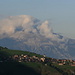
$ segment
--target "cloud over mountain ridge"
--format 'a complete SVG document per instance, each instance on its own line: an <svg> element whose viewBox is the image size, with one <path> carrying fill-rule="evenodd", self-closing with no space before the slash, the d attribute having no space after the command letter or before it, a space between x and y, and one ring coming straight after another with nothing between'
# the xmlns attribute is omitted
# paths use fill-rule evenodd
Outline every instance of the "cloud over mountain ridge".
<svg viewBox="0 0 75 75"><path fill-rule="evenodd" d="M43 21L38 20L38 19L28 15L21 15L17 16L11 16L7 18L0 20L0 44L1 46L5 46L11 49L17 49L30 51L40 54L47 54L45 55L59 58L70 58L74 59L73 54L75 42L74 42L75 40L73 40L66 38L63 36L53 32L53 30L50 26L49 22L47 20L43 22ZM73 48L71 45L72 42ZM71 52L72 47L73 49Z"/></svg>
<svg viewBox="0 0 75 75"><path fill-rule="evenodd" d="M47 21L43 22L31 16L27 15L20 15L18 16L11 16L5 19L1 20L0 21L0 38L9 37L21 39L25 37L25 34L33 33L34 34L39 34L47 38L50 38L54 40L64 40L62 39L57 38L60 36L53 34L53 31L51 27L50 26L49 22Z"/></svg>

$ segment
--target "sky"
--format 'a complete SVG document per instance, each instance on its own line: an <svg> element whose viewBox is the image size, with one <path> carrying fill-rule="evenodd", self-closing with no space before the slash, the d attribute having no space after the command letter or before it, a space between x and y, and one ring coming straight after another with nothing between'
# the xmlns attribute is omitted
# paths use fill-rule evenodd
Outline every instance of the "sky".
<svg viewBox="0 0 75 75"><path fill-rule="evenodd" d="M0 0L0 19L2 19L9 16L24 15L29 15L34 17L42 21L48 20L50 24L50 26L54 29L52 30L56 33L58 33L67 37L75 39L75 0Z"/></svg>

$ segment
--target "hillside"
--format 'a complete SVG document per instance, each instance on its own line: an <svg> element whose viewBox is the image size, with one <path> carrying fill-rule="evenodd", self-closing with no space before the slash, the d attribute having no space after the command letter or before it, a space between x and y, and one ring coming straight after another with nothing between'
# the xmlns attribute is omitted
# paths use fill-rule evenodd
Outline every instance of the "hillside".
<svg viewBox="0 0 75 75"><path fill-rule="evenodd" d="M28 55L28 59L29 59L34 56L37 56L39 59L44 57L45 56L41 55L38 54L25 51L13 50L9 50L8 48L4 47L0 47L0 75L71 75L73 71L74 73L75 71L75 67L68 65L63 65L61 66L56 63L52 63L52 62L47 60L43 62L44 61L37 61L39 60L35 61L35 59L31 61L30 59L30 61L28 60L24 61L26 60L22 59L22 55ZM21 55L21 60L18 59L17 56L16 56L14 60L13 58L15 55L18 55L20 57ZM45 59L50 59L52 58L45 57Z"/></svg>

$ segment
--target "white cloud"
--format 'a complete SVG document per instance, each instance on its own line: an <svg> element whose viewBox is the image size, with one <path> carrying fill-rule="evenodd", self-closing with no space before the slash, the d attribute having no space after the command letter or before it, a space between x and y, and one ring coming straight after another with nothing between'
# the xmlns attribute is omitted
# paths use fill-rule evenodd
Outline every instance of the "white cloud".
<svg viewBox="0 0 75 75"><path fill-rule="evenodd" d="M49 27L49 25L48 21L46 21L43 23L39 26L38 25L39 32L40 30L41 35L43 35L47 37L51 37L52 33L53 35L52 28Z"/></svg>
<svg viewBox="0 0 75 75"><path fill-rule="evenodd" d="M53 34L53 31L48 22L49 21L42 22L39 20L31 16L25 15L21 15L19 16L11 16L5 19L1 20L0 21L0 38L10 37L21 39L25 38L28 33L31 34L29 33L36 34L40 34L40 35L45 37L46 38L50 38L54 40L60 39L58 37L58 35Z"/></svg>

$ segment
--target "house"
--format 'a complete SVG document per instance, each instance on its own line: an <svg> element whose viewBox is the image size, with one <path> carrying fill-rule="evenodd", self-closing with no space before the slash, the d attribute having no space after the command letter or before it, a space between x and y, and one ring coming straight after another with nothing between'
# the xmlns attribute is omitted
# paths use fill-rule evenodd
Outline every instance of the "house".
<svg viewBox="0 0 75 75"><path fill-rule="evenodd" d="M75 66L75 64L70 65L73 66Z"/></svg>
<svg viewBox="0 0 75 75"><path fill-rule="evenodd" d="M39 58L36 56L31 57L38 60Z"/></svg>
<svg viewBox="0 0 75 75"><path fill-rule="evenodd" d="M65 65L63 63L59 63L58 65Z"/></svg>
<svg viewBox="0 0 75 75"><path fill-rule="evenodd" d="M73 61L73 64L75 64L75 61Z"/></svg>
<svg viewBox="0 0 75 75"><path fill-rule="evenodd" d="M14 55L13 58L13 59L17 59L19 56L18 55Z"/></svg>
<svg viewBox="0 0 75 75"><path fill-rule="evenodd" d="M44 57L46 57L45 53L43 56Z"/></svg>
<svg viewBox="0 0 75 75"><path fill-rule="evenodd" d="M40 58L40 59L43 63L45 60L45 58Z"/></svg>
<svg viewBox="0 0 75 75"><path fill-rule="evenodd" d="M24 55L24 58L29 57L26 55Z"/></svg>

